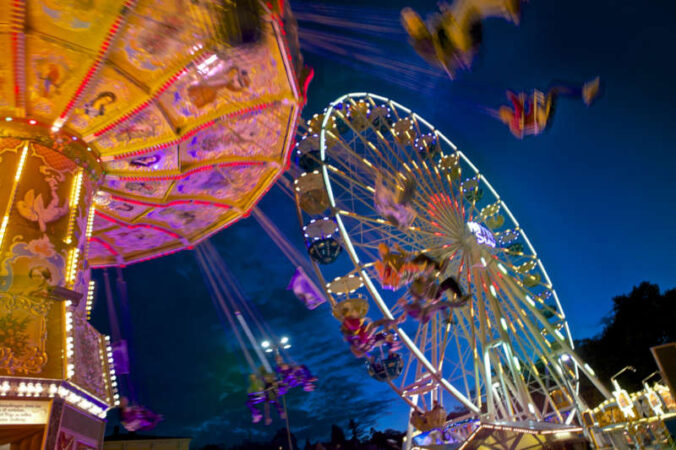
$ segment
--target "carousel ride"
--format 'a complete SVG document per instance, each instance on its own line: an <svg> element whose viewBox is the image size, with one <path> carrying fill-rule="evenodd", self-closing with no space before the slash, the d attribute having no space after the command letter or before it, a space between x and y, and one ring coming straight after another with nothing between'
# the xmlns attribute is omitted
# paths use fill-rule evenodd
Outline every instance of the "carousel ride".
<svg viewBox="0 0 676 450"><path fill-rule="evenodd" d="M285 169L303 98L301 75L302 63L294 33L295 23L285 2L240 1L235 3L217 1L102 0L93 2L58 2L47 0L5 2L0 9L0 38L7 54L0 64L0 207L3 211L0 226L0 398L2 443L42 443L45 448L67 447L96 448L100 445L106 411L119 402L110 342L86 321L92 296L90 268L125 265L188 248L244 216Z"/></svg>
<svg viewBox="0 0 676 450"><path fill-rule="evenodd" d="M579 378L585 375L607 399L610 395L589 366L576 355L563 308L544 267L522 227L492 185L463 152L424 119L402 105L373 94L358 93L343 96L309 121L297 144L294 186L298 213L314 269L352 353L363 360L371 377L388 384L411 408L411 434L421 434L432 443L461 443L482 428L531 430L533 434L552 435L583 430L582 412L588 408L579 394Z"/></svg>

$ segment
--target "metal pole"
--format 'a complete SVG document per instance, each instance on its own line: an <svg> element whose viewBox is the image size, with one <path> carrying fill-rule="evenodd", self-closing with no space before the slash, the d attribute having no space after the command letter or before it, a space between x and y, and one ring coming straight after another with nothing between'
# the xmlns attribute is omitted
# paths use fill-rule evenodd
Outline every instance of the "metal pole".
<svg viewBox="0 0 676 450"><path fill-rule="evenodd" d="M249 340L253 348L260 360L264 367L268 372L272 372L272 369L267 359L261 351L259 345L255 340L251 331L243 317L240 311L236 311L235 314L238 320Z"/></svg>
<svg viewBox="0 0 676 450"><path fill-rule="evenodd" d="M293 450L293 447L291 437L289 422L288 413L286 404L285 395L283 395L282 398L283 405L284 409L286 426L288 442L289 446L289 450Z"/></svg>

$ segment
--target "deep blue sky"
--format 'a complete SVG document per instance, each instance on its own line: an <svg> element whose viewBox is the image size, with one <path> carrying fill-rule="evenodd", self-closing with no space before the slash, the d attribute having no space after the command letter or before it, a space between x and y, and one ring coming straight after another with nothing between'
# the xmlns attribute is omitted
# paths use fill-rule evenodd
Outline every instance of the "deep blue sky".
<svg viewBox="0 0 676 450"><path fill-rule="evenodd" d="M597 334L601 318L610 311L612 296L627 292L644 279L658 284L664 289L676 286L676 272L671 258L676 248L675 112L676 95L674 58L676 6L670 1L637 2L632 0L534 0L525 5L521 27L495 19L485 23L483 50L473 69L452 82L444 77L422 77L420 89L410 90L383 80L397 74L359 63L349 65L330 54L306 53L306 61L316 69L304 117L317 113L335 98L349 91L368 91L389 97L418 112L459 146L496 188L529 236L558 291L575 339ZM231 334L220 326L191 252L182 253L126 268L134 328L135 372L143 403L167 416L157 433L193 436L200 444L225 441L225 436L268 436L280 425L249 427L242 394L246 370ZM213 239L245 290L278 334L288 333L294 339L294 357L317 371L321 379L319 392L290 397L291 425L300 436L328 436L331 421L345 422L353 415L370 416L379 427L404 426L405 411L388 390L369 379L360 362L350 356L327 309L308 312L284 289L293 269L252 218L221 232ZM579 102L562 100L558 106L553 127L547 134L521 141L514 139L503 125L481 112L481 106L496 107L504 102L504 91L544 87L553 79L581 81L599 74L605 82L605 96L588 110ZM260 205L295 245L303 246L292 204L274 188ZM359 37L381 47L386 58L424 65L407 45L401 32L377 38ZM364 18L375 14L396 24L399 9L409 2L341 1L342 5L359 5ZM108 330L103 297L99 294L93 320L104 332ZM423 14L434 9L435 0L412 5ZM298 10L308 9L318 2L291 3Z"/></svg>

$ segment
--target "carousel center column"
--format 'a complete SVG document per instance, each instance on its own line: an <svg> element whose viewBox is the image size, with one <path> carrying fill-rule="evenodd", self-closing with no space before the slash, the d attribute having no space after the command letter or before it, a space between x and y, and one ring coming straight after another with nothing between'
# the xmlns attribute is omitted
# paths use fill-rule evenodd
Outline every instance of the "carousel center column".
<svg viewBox="0 0 676 450"><path fill-rule="evenodd" d="M88 292L90 288L87 249L94 218L93 196L103 173L96 156L79 137L63 132L55 134L34 120L6 119L0 124L0 445L11 444L33 449L65 448L72 443L74 448L100 448L102 440L106 410L116 403L116 382L112 373L112 361L108 339L96 331L87 321Z"/></svg>

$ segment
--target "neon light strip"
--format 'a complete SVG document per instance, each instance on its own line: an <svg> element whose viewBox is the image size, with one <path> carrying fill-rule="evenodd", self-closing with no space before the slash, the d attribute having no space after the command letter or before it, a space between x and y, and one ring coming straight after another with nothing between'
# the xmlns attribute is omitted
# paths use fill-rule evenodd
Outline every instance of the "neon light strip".
<svg viewBox="0 0 676 450"><path fill-rule="evenodd" d="M113 195L110 197L114 200L128 203L133 204L139 206L146 206L158 208L162 209L168 207L179 205L193 204L197 205L208 206L212 206L227 209L229 209L233 207L230 205L200 200L177 200L166 203L160 204L149 202L125 198L120 196Z"/></svg>
<svg viewBox="0 0 676 450"><path fill-rule="evenodd" d="M22 175L23 170L28 152L28 143L26 142L22 151L15 175L13 184L8 199L7 205L0 229L0 251L2 250L2 246L4 239L4 237L8 223L9 217L16 193L17 187Z"/></svg>
<svg viewBox="0 0 676 450"><path fill-rule="evenodd" d="M113 355L110 342L110 337L106 335L105 337L106 345L106 350L108 358L108 368L109 374L111 381L111 389L113 400L114 406L119 406L119 396L117 380L114 365Z"/></svg>
<svg viewBox="0 0 676 450"><path fill-rule="evenodd" d="M75 218L78 210L77 207L79 203L83 178L83 169L79 168L72 185L70 198L69 203L69 208L70 210L66 237L63 241L67 244L71 244L72 240L72 236L74 228Z"/></svg>
<svg viewBox="0 0 676 450"><path fill-rule="evenodd" d="M77 273L77 269L79 253L79 249L76 247L69 250L68 255L67 270L65 280L68 287L72 287L76 277Z"/></svg>
<svg viewBox="0 0 676 450"><path fill-rule="evenodd" d="M69 309L71 305L71 301L67 301L64 306L65 312L65 330L66 352L66 379L69 379L73 377L75 372L75 367L72 361L74 356L74 337L72 336L73 324L72 312ZM69 253L69 260L71 257L71 253L73 249ZM70 272L70 268L67 268L68 272Z"/></svg>
<svg viewBox="0 0 676 450"><path fill-rule="evenodd" d="M95 294L96 284L94 280L90 280L88 286L86 298L86 314L87 320L89 320L91 315L91 311Z"/></svg>
<svg viewBox="0 0 676 450"><path fill-rule="evenodd" d="M121 256L119 254L110 244L103 240L97 237L92 237L88 240L91 242L96 242L103 246L103 247L113 255L117 257Z"/></svg>
<svg viewBox="0 0 676 450"><path fill-rule="evenodd" d="M25 16L26 6L24 0L13 0L10 15L10 34L14 82L14 88L15 104L19 110L25 113L25 37L23 31L25 24Z"/></svg>
<svg viewBox="0 0 676 450"><path fill-rule="evenodd" d="M88 214L87 223L85 234L86 240L87 238L88 241L91 236L93 231L94 219L96 209L95 205L91 204Z"/></svg>
<svg viewBox="0 0 676 450"><path fill-rule="evenodd" d="M247 166L254 165L265 165L267 162L251 161L240 161L238 162L232 162L216 164L211 164L193 169L183 173L175 175L170 175L153 177L147 176L118 176L109 173L108 177L121 180L122 181L169 181L182 180L196 173L211 170L215 167L221 168L224 167Z"/></svg>

